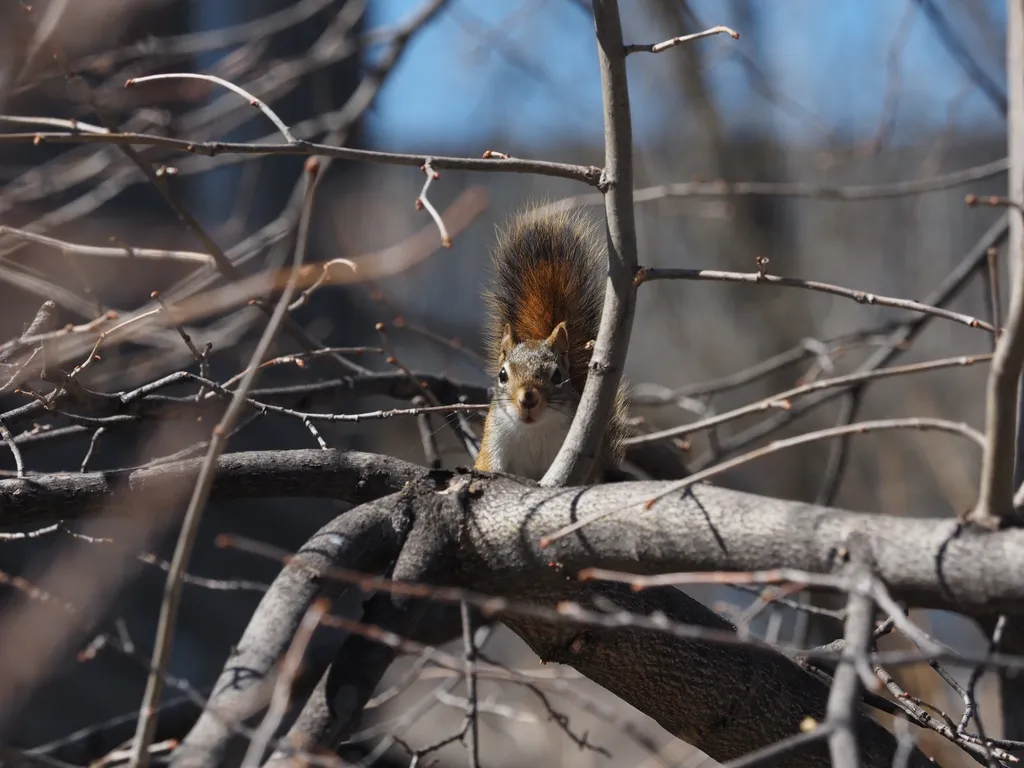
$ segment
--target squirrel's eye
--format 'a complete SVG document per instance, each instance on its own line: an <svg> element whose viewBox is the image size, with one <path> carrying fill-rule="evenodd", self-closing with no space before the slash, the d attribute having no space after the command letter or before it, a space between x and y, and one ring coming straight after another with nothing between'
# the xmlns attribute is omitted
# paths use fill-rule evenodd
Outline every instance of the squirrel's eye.
<svg viewBox="0 0 1024 768"><path fill-rule="evenodd" d="M550 380L553 385L557 386L561 384L563 380L563 375L560 369L556 367L551 374Z"/></svg>
<svg viewBox="0 0 1024 768"><path fill-rule="evenodd" d="M506 368L502 367L498 374L498 381L503 384L507 383L508 379L508 373Z"/></svg>

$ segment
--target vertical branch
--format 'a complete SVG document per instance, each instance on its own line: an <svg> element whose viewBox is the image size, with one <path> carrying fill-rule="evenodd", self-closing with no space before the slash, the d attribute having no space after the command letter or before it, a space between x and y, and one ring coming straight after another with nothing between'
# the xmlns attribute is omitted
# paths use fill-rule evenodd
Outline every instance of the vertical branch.
<svg viewBox="0 0 1024 768"><path fill-rule="evenodd" d="M862 690L862 676L870 675L870 670L862 675L857 666L866 666L873 629L874 601L867 593L866 584L871 578L870 571L863 562L854 562L849 574L851 580L846 619L844 625L844 656L836 670L826 708L826 724L832 727L829 737L829 748L832 765L836 768L858 768L861 764L856 729L856 717Z"/></svg>
<svg viewBox="0 0 1024 768"><path fill-rule="evenodd" d="M1002 668L999 672L1000 694L1000 705L1003 723L1003 738L1016 741L1024 741L1024 691L1018 674ZM1013 616L1007 616L1005 622L997 620L986 628L990 633L996 652L1017 655L1024 653L1024 618L1020 614ZM1015 749L1012 753L1024 758L1024 749Z"/></svg>
<svg viewBox="0 0 1024 768"><path fill-rule="evenodd" d="M476 652L473 635L472 624L472 619L468 604L464 599L460 604L460 610L465 658L465 669L467 692L467 708L466 713L468 729L468 741L467 748L470 768L479 768L480 764L479 751L479 732L478 723L479 719L477 691Z"/></svg>
<svg viewBox="0 0 1024 768"><path fill-rule="evenodd" d="M1009 169L1008 195L1017 205L1009 205L1009 236L1007 264L1010 282L1010 303L1003 332L998 341L988 380L986 410L986 441L978 502L968 514L968 521L989 528L998 528L1013 512L1017 422L1018 384L1024 361L1024 222L1019 204L1024 198L1024 0L1007 0L1007 77L1009 89L1008 138Z"/></svg>
<svg viewBox="0 0 1024 768"><path fill-rule="evenodd" d="M605 135L605 164L600 185L605 200L608 252L608 271L602 315L588 376L575 417L565 441L541 483L549 486L581 483L588 476L600 450L605 427L609 421L625 362L635 309L635 288L633 279L638 267L633 202L632 137L631 117L625 61L626 55L617 0L594 0L593 5L603 100Z"/></svg>

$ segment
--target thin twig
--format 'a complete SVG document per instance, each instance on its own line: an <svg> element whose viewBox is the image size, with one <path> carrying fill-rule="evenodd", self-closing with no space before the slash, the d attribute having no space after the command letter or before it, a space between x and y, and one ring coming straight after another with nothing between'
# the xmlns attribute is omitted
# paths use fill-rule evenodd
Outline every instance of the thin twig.
<svg viewBox="0 0 1024 768"><path fill-rule="evenodd" d="M429 159L436 170L455 170L493 172L525 173L569 179L596 186L601 182L601 169L595 167L515 158L479 158L384 152L372 150L363 150L304 141L296 144L259 142L253 143L206 141L193 141L143 133L116 133L98 134L63 132L0 133L0 143L35 144L82 144L95 143L122 146L152 146L212 157L223 154L234 154L268 156L312 156L354 161L418 167Z"/></svg>
<svg viewBox="0 0 1024 768"><path fill-rule="evenodd" d="M451 248L452 240L447 231L444 222L442 218L427 196L428 191L430 186L434 180L438 179L440 174L432 168L431 160L428 158L421 167L426 177L421 191L415 202L417 209L425 208L437 226L441 236L441 241L444 248Z"/></svg>
<svg viewBox="0 0 1024 768"><path fill-rule="evenodd" d="M945 304L959 293L983 264L988 249L999 245L1008 233L1008 220L1005 213L987 230L933 291L925 299L923 303L938 306ZM724 454L733 453L781 429L797 418L841 395L844 390L835 390L830 392L825 392L796 405L792 410L781 412L723 441L720 450L707 453L690 464L693 469L705 468ZM909 348L911 343L927 326L934 316L928 315L914 315L899 323L879 349L858 367L858 371L874 370L884 365L894 357Z"/></svg>
<svg viewBox="0 0 1024 768"><path fill-rule="evenodd" d="M432 469L440 469L442 464L434 430L428 413L421 413L416 416L416 421L424 454L425 464ZM413 400L414 407L422 407L426 400L420 396Z"/></svg>
<svg viewBox="0 0 1024 768"><path fill-rule="evenodd" d="M99 438L104 432L106 428L104 427L99 427L94 431L90 441L89 446L83 458L80 468L80 473L85 473L89 462L93 454Z"/></svg>
<svg viewBox="0 0 1024 768"><path fill-rule="evenodd" d="M125 83L125 88L143 83L167 79L194 79L214 83L230 90L248 100L251 106L258 108L278 129L289 143L294 144L302 143L293 136L289 128L273 110L262 101L244 89L226 80L212 75L199 73L163 73L128 79Z"/></svg>
<svg viewBox="0 0 1024 768"><path fill-rule="evenodd" d="M213 259L207 254L190 251L167 250L129 247L127 246L111 247L91 246L74 243L7 226L0 226L0 236L8 236L53 248L63 253L112 258L135 258L164 261L177 261L194 264L209 265L213 263Z"/></svg>
<svg viewBox="0 0 1024 768"><path fill-rule="evenodd" d="M627 55L640 52L653 53L658 53L684 43L724 33L735 39L739 39L739 33L726 26L720 25L703 31L687 35L675 37L657 44L632 44L624 46L624 50Z"/></svg>
<svg viewBox="0 0 1024 768"><path fill-rule="evenodd" d="M23 459L20 450L7 426L0 420L0 436L10 449L16 466L17 478L24 479L25 475L25 468Z"/></svg>
<svg viewBox="0 0 1024 768"><path fill-rule="evenodd" d="M354 272L358 269L356 264L352 260L344 258L335 258L323 264L321 274L310 286L303 290L299 297L289 306L289 311L292 312L304 305L308 302L310 296L322 286L331 279L331 271L334 266L346 266Z"/></svg>
<svg viewBox="0 0 1024 768"><path fill-rule="evenodd" d="M470 768L479 768L480 762L476 660L476 652L473 638L471 617L468 602L460 601L460 610L465 659L465 672L467 696L466 716L468 720L468 742L467 749Z"/></svg>
<svg viewBox="0 0 1024 768"><path fill-rule="evenodd" d="M825 389L843 387L862 382L962 366L969 366L992 359L991 353L974 356L962 356L850 374L808 383L777 394L748 405L698 421L659 431L631 437L625 441L628 446L688 435L750 414L774 408L788 410L791 406L789 399Z"/></svg>
<svg viewBox="0 0 1024 768"><path fill-rule="evenodd" d="M443 405L427 384L419 378L407 367L399 359L391 346L386 326L383 322L379 322L374 326L381 338L383 347L387 355L386 362L401 371L406 378L420 390L424 398L432 404L432 409L453 410L475 410L476 406L470 406L453 408ZM471 456L475 447L473 437L462 425L457 419L445 419L445 424L449 426Z"/></svg>
<svg viewBox="0 0 1024 768"><path fill-rule="evenodd" d="M1001 334L1001 302L998 266L998 248L989 248L986 257L988 284L988 297L990 313L990 322L997 329L992 340L993 352L996 348L998 340Z"/></svg>
<svg viewBox="0 0 1024 768"><path fill-rule="evenodd" d="M945 190L1005 173L1009 166L1009 159L1004 157L993 162L925 179L917 179L886 184L833 186L798 182L728 182L723 180L704 182L680 182L635 189L634 202L640 204L670 198L725 198L748 196L787 197L831 201L860 201L889 199ZM583 206L595 206L603 203L603 196L598 193L588 193L558 200L541 207L541 213L551 213Z"/></svg>
<svg viewBox="0 0 1024 768"><path fill-rule="evenodd" d="M990 323L968 315L906 299L883 296L841 286L822 282L767 274L759 272L745 273L698 269L677 269L641 268L635 278L636 284L661 279L704 280L772 285L798 288L827 293L852 300L860 304L877 305L933 315L975 328L980 328L994 333L996 329Z"/></svg>
<svg viewBox="0 0 1024 768"><path fill-rule="evenodd" d="M982 674L986 669L982 666L977 666L971 672L967 685L964 699L965 707L957 728L957 733L963 733L972 718L977 717L977 701L976 694L977 684ZM1007 620L1006 614L1001 614L997 620L988 644L988 653L993 653L998 650Z"/></svg>

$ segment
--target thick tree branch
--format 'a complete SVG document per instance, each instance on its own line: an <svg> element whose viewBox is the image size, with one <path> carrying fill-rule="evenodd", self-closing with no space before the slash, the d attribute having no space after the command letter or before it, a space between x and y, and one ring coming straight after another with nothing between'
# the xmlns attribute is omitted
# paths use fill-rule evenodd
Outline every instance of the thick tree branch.
<svg viewBox="0 0 1024 768"><path fill-rule="evenodd" d="M357 634L350 634L338 647L329 671L315 690L285 739L288 750L311 751L321 748L336 749L342 741L348 739L361 721L363 710L390 664L399 654L399 648ZM416 602L409 606L397 607L389 594L379 592L367 602L361 621L366 625L429 645L441 645L458 636L460 632L458 608L449 604ZM283 761L291 755L280 749L274 757Z"/></svg>
<svg viewBox="0 0 1024 768"><path fill-rule="evenodd" d="M865 533L877 576L899 598L916 607L934 607L981 614L1024 608L1024 529L982 534L965 529L952 519L897 517L843 511L805 503L773 499L702 484L658 501L650 510L644 503L671 483L622 483L568 490L542 489L513 479L473 480L466 512L462 507L458 533L466 550L459 559L472 574L476 590L501 594L528 589L552 560L560 563L563 572L572 574L591 566L645 573L668 573L680 571L754 571L786 566L823 574L833 570L839 550L853 533ZM604 509L613 513L542 549L538 542L543 536Z"/></svg>
<svg viewBox="0 0 1024 768"><path fill-rule="evenodd" d="M323 578L324 570L332 566L382 572L398 554L411 522L392 514L393 509L388 505L378 507L371 504L349 514L338 517L311 537L293 560L286 566L265 595L215 686L206 710L174 754L174 768L220 765L222 756L239 727L262 710L269 694L267 683L272 672L289 647L293 636L309 605L319 597L338 598L349 585Z"/></svg>
<svg viewBox="0 0 1024 768"><path fill-rule="evenodd" d="M858 526L835 527L805 506L802 525L785 525L760 509L733 504L724 511L722 494L741 496L702 486L680 502L618 520L611 518L545 551L537 547L538 531L565 524L582 505L620 504L647 484L627 484L586 489L545 489L514 479L457 474L445 485L439 472L431 480L412 484L405 490L348 514L386 526L386 540L402 539L393 577L410 582L462 586L481 592L549 606L568 599L590 605L596 598L632 614L665 616L661 620L728 634L732 628L725 620L680 591L662 588L637 593L622 585L582 583L567 577L586 565L630 566L635 570L658 570L674 561L668 553L671 548L688 548L680 540L693 539L688 554L699 568L745 568L746 539L767 535L771 542L761 558L800 557L800 551L786 551L790 532L818 528L816 562L819 570L830 571L838 565L836 550ZM588 626L538 615L508 609L500 617L546 661L568 664L657 720L664 727L722 762L795 734L805 716L824 720L828 689L790 660L765 647L688 639L627 623ZM290 626L299 621L317 592L308 589L301 594L267 593L245 636L256 639L270 616ZM895 743L891 736L866 716L855 717L865 766L890 766ZM288 647L282 638L265 647L257 665L248 662L245 669L256 677L264 677ZM822 744L784 759L787 766L827 766L827 752ZM741 541L728 529L741 523L742 517L752 529ZM187 765L212 765L211 759L190 750ZM233 658L221 680L234 680L239 664ZM866 544L888 558L872 531ZM326 583L331 575L324 560L315 573ZM860 529L889 518L862 517ZM673 526L689 522L690 532L672 535ZM315 542L341 523L334 521L314 537ZM321 714L313 719L320 734L327 730ZM395 595L390 598L400 608L412 598ZM364 659L346 656L346 669ZM208 749L220 749L219 742L202 741ZM349 721L350 707L335 707ZM349 568L353 565L341 558L336 564ZM924 765L919 754L911 765ZM220 727L220 740L230 735ZM199 743L191 734L185 743Z"/></svg>
<svg viewBox="0 0 1024 768"><path fill-rule="evenodd" d="M409 480L427 475L426 469L386 456L342 450L298 450L294 451L259 451L228 454L218 458L217 471L210 494L211 499L328 498L360 504L397 491ZM132 470L80 473L53 473L22 479L0 479L0 527L70 520L95 512L114 501L116 507L107 510L131 513L136 499L154 494L161 497L194 484L204 459L196 458Z"/></svg>
<svg viewBox="0 0 1024 768"><path fill-rule="evenodd" d="M953 519L869 514L761 496L702 484L659 500L649 511L643 508L646 501L671 485L666 482L633 482L572 489L549 489L511 478L474 476L468 508L476 525L462 533L466 519L452 517L468 548L459 559L476 558L480 590L527 589L531 581L551 572L548 563L556 559L570 574L591 566L645 573L765 570L783 565L815 572L831 571L837 550L852 532L867 533L877 573L898 598L920 607L933 607L981 614L1024 612L1024 529L985 533L965 529ZM441 482L452 474L432 471L388 457L345 451L301 450L229 454L220 458L211 497L221 499L274 498L335 498L359 504L399 490L410 481ZM201 460L195 459L127 472L60 474L0 481L0 526L75 518L96 509L120 489L127 504L135 494L175 489L194 481ZM610 514L542 549L539 539L585 516L604 511ZM448 514L465 516L466 510L445 508Z"/></svg>

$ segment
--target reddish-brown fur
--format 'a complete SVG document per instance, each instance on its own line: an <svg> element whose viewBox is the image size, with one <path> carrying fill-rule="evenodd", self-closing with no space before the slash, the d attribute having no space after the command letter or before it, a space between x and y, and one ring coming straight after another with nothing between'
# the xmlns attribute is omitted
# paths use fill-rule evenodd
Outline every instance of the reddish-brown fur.
<svg viewBox="0 0 1024 768"><path fill-rule="evenodd" d="M495 376L511 357L517 367L508 370L502 398L514 399L525 385L537 386L542 397L542 413L557 390L546 383L551 371L540 348L561 352L567 348L569 382L577 400L585 385L592 352L587 346L597 335L603 301L606 270L604 250L595 222L576 210L540 216L529 210L499 229L493 256L494 278L491 289L485 296L488 303L488 360ZM475 467L484 471L497 471L514 463L539 480L544 468L536 466L552 459L538 459L537 450L551 452L561 443L560 426L553 436L549 426L532 433L510 431L507 423L496 422L496 409L509 407L495 400L489 410ZM626 429L627 406L624 386L620 386L613 411L605 428L603 448L587 482L599 481L603 470L621 460ZM565 334L552 332L564 321ZM561 393L560 402L564 410L566 392ZM516 356L520 348L531 354ZM521 441L543 440L541 445Z"/></svg>
<svg viewBox="0 0 1024 768"><path fill-rule="evenodd" d="M529 213L516 218L499 233L493 258L495 273L493 288L486 296L490 308L489 319L490 361L496 366L500 365L502 336L506 323L511 325L515 342L546 339L558 323L565 321L568 339L570 377L577 393L582 392L591 355L586 345L596 337L603 296L605 265L603 253L592 221L575 212L563 212L539 218Z"/></svg>

